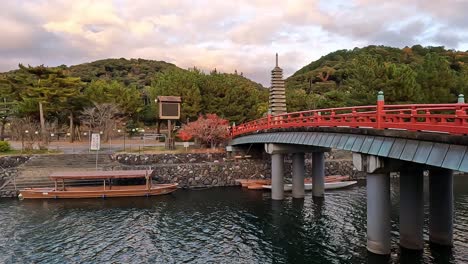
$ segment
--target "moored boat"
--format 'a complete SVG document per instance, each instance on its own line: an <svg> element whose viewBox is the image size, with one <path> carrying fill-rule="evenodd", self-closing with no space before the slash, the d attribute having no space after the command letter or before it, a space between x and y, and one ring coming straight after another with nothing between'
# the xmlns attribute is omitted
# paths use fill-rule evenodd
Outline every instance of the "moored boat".
<svg viewBox="0 0 468 264"><path fill-rule="evenodd" d="M241 184L242 187L252 190L262 190L264 185L271 185L271 179L240 179L236 180L236 182ZM335 175L325 176L325 183L338 182L349 181L351 177L347 176ZM305 178L304 181L305 185L313 183L311 178Z"/></svg>
<svg viewBox="0 0 468 264"><path fill-rule="evenodd" d="M356 181L343 181L339 182L326 182L324 185L324 189L327 190L344 188L352 186L356 184L358 182ZM304 188L307 192L308 191L312 190L312 183L304 184ZM292 184L284 184L284 191L291 191L292 189ZM271 185L263 185L262 187L265 189L270 189L272 188Z"/></svg>
<svg viewBox="0 0 468 264"><path fill-rule="evenodd" d="M53 173L50 177L54 182L55 187L45 188L27 188L20 190L19 199L38 199L79 198L95 198L118 197L150 196L167 194L176 191L178 184L152 184L150 171L140 170L129 170L127 171L101 171L79 172L59 172ZM66 186L65 180L102 180L103 185L83 186ZM139 178L146 178L146 184L134 185L112 185L112 179L136 179Z"/></svg>
<svg viewBox="0 0 468 264"><path fill-rule="evenodd" d="M269 179L239 179L234 181L238 182L237 183L241 184L242 187L247 188L250 186L255 185L261 185L270 184L271 182L271 180Z"/></svg>

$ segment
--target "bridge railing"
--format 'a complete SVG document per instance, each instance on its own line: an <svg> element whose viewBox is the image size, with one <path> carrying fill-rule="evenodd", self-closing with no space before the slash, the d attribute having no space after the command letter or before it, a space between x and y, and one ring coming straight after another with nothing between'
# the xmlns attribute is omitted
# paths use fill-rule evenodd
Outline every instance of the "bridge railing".
<svg viewBox="0 0 468 264"><path fill-rule="evenodd" d="M377 101L377 105L366 106L346 107L322 109L288 113L272 116L272 115L236 126L232 127L232 137L263 130L282 128L309 127L340 127L361 128L384 129L392 129L414 131L421 131L462 135L468 134L468 104L464 103L463 95L460 95L458 103L448 104L419 104L397 105L384 105L383 93L380 92Z"/></svg>

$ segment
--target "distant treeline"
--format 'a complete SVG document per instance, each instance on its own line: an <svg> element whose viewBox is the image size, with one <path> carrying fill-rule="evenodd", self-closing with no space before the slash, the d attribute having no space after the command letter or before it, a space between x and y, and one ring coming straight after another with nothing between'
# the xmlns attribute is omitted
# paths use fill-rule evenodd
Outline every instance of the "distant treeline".
<svg viewBox="0 0 468 264"><path fill-rule="evenodd" d="M154 100L157 95L168 95L183 96L182 121L195 120L200 114L213 113L230 121L238 123L260 117L267 109L268 91L260 85L236 73L220 73L215 70L207 74L195 69L184 70L166 62L137 59L107 59L68 67L64 65L59 67L27 66L20 65L20 69L0 74L0 115L5 120L12 117L30 118L39 122L41 113L38 105L42 105L44 116L47 121L55 121L62 124L69 124L70 115L74 118L74 122L79 125L81 112L87 107L91 107L95 104L101 104L106 103L116 105L120 112L120 117L132 123L145 123L149 125L154 124L157 120L157 111Z"/></svg>
<svg viewBox="0 0 468 264"><path fill-rule="evenodd" d="M302 68L287 79L287 89L288 111L294 111L317 108L375 104L377 91L384 91L386 103L392 104L407 103L444 103L455 102L459 93L468 94L468 52L448 50L443 47L423 47L419 44L411 47L406 47L402 49L382 46L371 46L349 50L339 50L326 55Z"/></svg>

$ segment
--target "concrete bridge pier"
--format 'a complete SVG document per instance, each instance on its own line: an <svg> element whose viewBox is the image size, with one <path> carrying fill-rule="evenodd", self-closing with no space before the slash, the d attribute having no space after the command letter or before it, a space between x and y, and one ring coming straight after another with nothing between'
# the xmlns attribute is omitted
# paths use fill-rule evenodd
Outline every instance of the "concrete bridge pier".
<svg viewBox="0 0 468 264"><path fill-rule="evenodd" d="M403 167L405 168L400 170L400 217L399 215L400 223L400 246L407 249L418 250L423 250L424 244L423 234L424 218L424 211L423 168L419 168L415 164L409 165L409 164ZM409 166L416 166L412 168Z"/></svg>
<svg viewBox="0 0 468 264"><path fill-rule="evenodd" d="M325 159L324 152L313 152L312 155L312 195L315 197L324 197L325 165Z"/></svg>
<svg viewBox="0 0 468 264"><path fill-rule="evenodd" d="M454 202L453 195L453 171L448 169L433 169L429 171L429 239L432 243L445 246L453 246L453 206Z"/></svg>
<svg viewBox="0 0 468 264"><path fill-rule="evenodd" d="M284 198L284 185L283 181L284 175L284 154L278 153L271 155L271 175L272 179L271 186L272 184L271 193L271 198L274 200L283 200Z"/></svg>
<svg viewBox="0 0 468 264"><path fill-rule="evenodd" d="M305 157L304 153L294 153L292 157L293 161L292 172L292 194L293 198L297 198L300 199L304 198L305 194L304 182L305 166Z"/></svg>
<svg viewBox="0 0 468 264"><path fill-rule="evenodd" d="M390 198L390 178L388 173L369 173L366 180L367 182L367 249L371 252L376 254L385 255L390 254L391 247L390 242L391 242L390 237L390 211L391 207Z"/></svg>
<svg viewBox="0 0 468 264"><path fill-rule="evenodd" d="M284 175L284 154L293 154L293 198L304 198L304 186L305 162L304 153L311 152L319 152L322 154L317 156L320 157L316 163L319 164L317 171L324 171L324 157L323 152L331 150L327 148L313 147L300 145L280 144L275 144L269 143L265 145L265 152L271 155L272 181L272 200L280 200L284 199L284 185L283 181ZM323 190L322 195L323 197Z"/></svg>
<svg viewBox="0 0 468 264"><path fill-rule="evenodd" d="M375 254L384 255L390 254L391 247L390 230L391 226L390 217L391 206L390 197L390 166L384 167L384 159L371 155L364 155L356 153L353 153L353 164L358 170L367 172L366 182L367 184L367 250Z"/></svg>

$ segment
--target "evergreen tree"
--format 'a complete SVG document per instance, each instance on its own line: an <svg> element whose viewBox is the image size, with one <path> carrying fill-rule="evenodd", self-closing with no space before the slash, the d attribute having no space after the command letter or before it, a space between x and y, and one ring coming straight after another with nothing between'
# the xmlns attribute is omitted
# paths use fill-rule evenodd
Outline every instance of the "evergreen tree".
<svg viewBox="0 0 468 264"><path fill-rule="evenodd" d="M422 65L417 68L417 78L418 82L421 86L424 97L424 101L427 103L443 103L454 102L456 99L456 84L454 71L450 69L448 60L435 53L429 53L424 57L424 61Z"/></svg>
<svg viewBox="0 0 468 264"><path fill-rule="evenodd" d="M30 66L26 67L20 64L20 70L33 76L31 79L24 80L21 98L30 98L38 103L41 129L41 138L44 145L47 141L47 132L45 126L45 120L44 111L62 111L63 108L68 109L71 116L70 119L71 129L73 129L73 110L67 106L67 100L78 95L79 95L82 85L80 78L66 76L65 72L59 68L49 68L42 65L35 67Z"/></svg>
<svg viewBox="0 0 468 264"><path fill-rule="evenodd" d="M201 95L199 86L202 74L196 69L188 71L178 70L168 71L163 73L157 74L154 80L150 86L146 88L146 93L152 103L159 96L182 96L181 115L181 120L191 119L192 120L196 119L201 111Z"/></svg>
<svg viewBox="0 0 468 264"><path fill-rule="evenodd" d="M96 104L100 104L109 103L116 105L123 116L134 117L143 110L144 104L143 106L144 101L141 92L134 85L126 86L124 84L117 81L95 80L90 83L86 88L84 92L87 99Z"/></svg>

